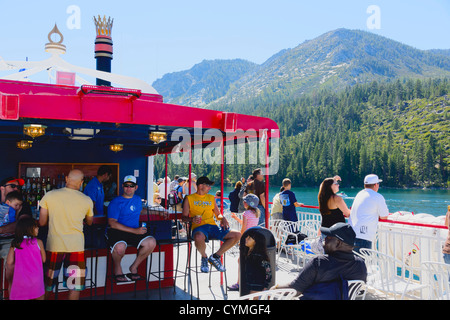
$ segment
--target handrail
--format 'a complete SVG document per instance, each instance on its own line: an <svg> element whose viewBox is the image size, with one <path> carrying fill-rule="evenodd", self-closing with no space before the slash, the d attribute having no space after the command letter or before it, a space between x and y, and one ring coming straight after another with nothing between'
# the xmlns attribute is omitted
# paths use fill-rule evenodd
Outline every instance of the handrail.
<svg viewBox="0 0 450 320"><path fill-rule="evenodd" d="M448 227L444 225L440 225L428 224L412 222L400 221L385 219L379 219L379 222L384 223L389 223L406 225L422 227L434 228L443 229L449 229ZM300 207L305 208L319 209L319 206L307 205L301 204ZM269 205L273 204L273 202L269 202ZM224 197L223 200L228 199L229 201L229 199Z"/></svg>

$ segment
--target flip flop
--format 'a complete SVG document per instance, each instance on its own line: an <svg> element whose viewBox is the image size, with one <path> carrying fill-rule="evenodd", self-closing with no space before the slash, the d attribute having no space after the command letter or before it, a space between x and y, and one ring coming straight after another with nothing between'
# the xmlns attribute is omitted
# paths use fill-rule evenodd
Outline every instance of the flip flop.
<svg viewBox="0 0 450 320"><path fill-rule="evenodd" d="M236 283L230 286L228 286L228 289L231 291L239 291L239 285L240 284Z"/></svg>
<svg viewBox="0 0 450 320"><path fill-rule="evenodd" d="M129 273L125 275L127 276L125 277L127 277L132 281L136 281L144 279L138 274L136 273Z"/></svg>
<svg viewBox="0 0 450 320"><path fill-rule="evenodd" d="M127 278L124 274L118 274L113 276L116 283L121 283L130 281Z"/></svg>

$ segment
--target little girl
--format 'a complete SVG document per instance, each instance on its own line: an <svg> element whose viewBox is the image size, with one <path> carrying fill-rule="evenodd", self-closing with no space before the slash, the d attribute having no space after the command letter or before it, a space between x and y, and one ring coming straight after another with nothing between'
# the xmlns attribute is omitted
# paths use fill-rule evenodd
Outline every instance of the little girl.
<svg viewBox="0 0 450 320"><path fill-rule="evenodd" d="M242 221L238 220L242 225L241 230L241 235L243 235L245 231L249 229L258 225L260 213L259 209L257 207L259 203L259 200L257 196L253 194L248 194L243 198L245 211L244 212ZM238 273L238 282L228 287L230 291L239 291L239 271Z"/></svg>
<svg viewBox="0 0 450 320"><path fill-rule="evenodd" d="M36 220L31 217L24 216L18 220L15 231L15 237L12 241L10 250L7 259L7 275L8 279L12 279L12 283L10 286L10 300L43 300L45 292L43 274L43 266L46 256L43 242L37 238L39 228Z"/></svg>
<svg viewBox="0 0 450 320"><path fill-rule="evenodd" d="M244 197L244 206L245 210L243 214L243 218L241 231L241 235L247 230L250 228L257 226L259 221L260 212L258 208L259 200L257 196L253 194L249 194Z"/></svg>
<svg viewBox="0 0 450 320"><path fill-rule="evenodd" d="M265 236L255 230L251 230L247 232L247 236L245 239L245 245L241 251L240 256L240 260L245 260L244 269L242 273L243 276L242 283L245 284L241 290L241 295L244 295L261 291L268 290L272 277L272 272L271 267L267 253L266 242Z"/></svg>

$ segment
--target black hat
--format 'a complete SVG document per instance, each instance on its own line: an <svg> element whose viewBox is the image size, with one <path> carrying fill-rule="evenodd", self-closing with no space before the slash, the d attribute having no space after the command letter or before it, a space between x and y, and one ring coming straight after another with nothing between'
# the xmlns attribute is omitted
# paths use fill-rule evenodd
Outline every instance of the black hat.
<svg viewBox="0 0 450 320"><path fill-rule="evenodd" d="M205 176L201 176L203 177L198 178L196 184L198 185L205 184L210 185L210 186L214 184L214 182L210 180L209 179L209 178Z"/></svg>
<svg viewBox="0 0 450 320"><path fill-rule="evenodd" d="M333 226L329 228L323 227L320 228L321 233L327 236L332 236L352 246L354 246L356 235L353 229L349 224L341 222L334 224Z"/></svg>

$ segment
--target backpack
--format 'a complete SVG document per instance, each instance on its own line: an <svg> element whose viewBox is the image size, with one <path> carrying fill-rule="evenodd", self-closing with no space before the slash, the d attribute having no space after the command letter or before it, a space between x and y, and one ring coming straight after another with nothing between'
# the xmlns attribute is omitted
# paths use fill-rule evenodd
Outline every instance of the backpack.
<svg viewBox="0 0 450 320"><path fill-rule="evenodd" d="M182 198L181 200L178 196L178 187L172 190L171 190L168 196L169 205L176 205L182 202Z"/></svg>

